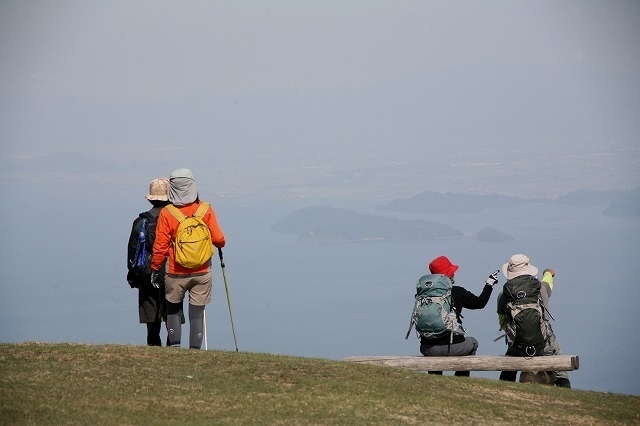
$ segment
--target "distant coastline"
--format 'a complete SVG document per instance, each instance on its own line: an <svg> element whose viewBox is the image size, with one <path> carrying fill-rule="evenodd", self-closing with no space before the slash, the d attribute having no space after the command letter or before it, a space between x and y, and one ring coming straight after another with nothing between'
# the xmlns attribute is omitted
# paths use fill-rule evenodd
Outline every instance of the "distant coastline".
<svg viewBox="0 0 640 426"><path fill-rule="evenodd" d="M402 219L319 205L295 210L275 223L272 227L274 231L297 234L301 241L311 243L333 243L379 241L422 241L443 239L472 238L482 242L495 242L512 241L514 236L494 227L486 227L466 237L463 232L449 225L421 219ZM608 216L623 217L640 217L640 186L630 191L606 191L580 190L555 198L526 199L496 194L474 194L423 192L412 197L395 200L378 208L381 212L396 212L417 214L434 213L476 213L483 210L511 208L529 203L552 203L577 206L604 206L603 214Z"/></svg>

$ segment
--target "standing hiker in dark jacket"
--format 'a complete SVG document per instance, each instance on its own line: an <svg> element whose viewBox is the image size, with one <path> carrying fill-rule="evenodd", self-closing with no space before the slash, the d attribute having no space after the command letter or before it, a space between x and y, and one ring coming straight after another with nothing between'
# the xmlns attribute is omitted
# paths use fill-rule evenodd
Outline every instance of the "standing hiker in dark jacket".
<svg viewBox="0 0 640 426"><path fill-rule="evenodd" d="M432 261L429 265L430 272L433 274L440 274L445 275L450 278L453 284L451 292L453 308L460 320L462 317L462 309L483 309L489 301L493 287L497 282L497 273L490 275L485 284L481 293L478 297L464 288L455 284L454 275L460 266L452 264L448 258L444 256L439 256ZM452 343L449 335L440 338L430 339L421 336L420 352L425 356L460 356L475 355L478 347L478 341L474 337L454 334ZM470 376L470 371L456 371L455 376ZM442 371L431 371L430 374L442 374Z"/></svg>
<svg viewBox="0 0 640 426"><path fill-rule="evenodd" d="M151 227L147 224L147 229L154 229L156 221L161 209L168 204L168 194L169 180L165 178L158 178L150 182L149 192L145 198L154 206L149 210L140 214L133 223L128 245L127 280L130 286L138 289L138 307L140 323L146 323L147 329L147 346L161 346L160 332L162 321L166 314L166 303L164 289L162 285L157 288L152 285L150 275L138 271L134 266L137 247L143 217L146 217ZM147 241L147 256L151 256L153 241ZM146 232L148 237L155 232Z"/></svg>

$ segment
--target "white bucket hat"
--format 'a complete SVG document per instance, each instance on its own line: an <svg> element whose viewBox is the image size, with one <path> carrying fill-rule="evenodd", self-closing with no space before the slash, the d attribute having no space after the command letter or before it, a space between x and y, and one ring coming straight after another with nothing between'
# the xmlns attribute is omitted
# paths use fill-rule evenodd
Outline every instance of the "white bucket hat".
<svg viewBox="0 0 640 426"><path fill-rule="evenodd" d="M523 254L516 254L510 257L510 261L502 266L502 271L507 280L509 280L522 275L528 275L535 276L538 272L538 268L530 264L530 259Z"/></svg>
<svg viewBox="0 0 640 426"><path fill-rule="evenodd" d="M169 180L165 178L159 178L151 181L149 185L149 192L146 196L146 199L150 201L156 200L161 201L168 201Z"/></svg>

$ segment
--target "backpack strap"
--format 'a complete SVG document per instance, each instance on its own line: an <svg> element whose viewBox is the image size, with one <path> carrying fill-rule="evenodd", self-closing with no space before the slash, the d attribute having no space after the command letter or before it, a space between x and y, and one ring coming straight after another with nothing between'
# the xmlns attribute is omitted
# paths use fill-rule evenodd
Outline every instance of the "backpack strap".
<svg viewBox="0 0 640 426"><path fill-rule="evenodd" d="M206 202L202 201L198 209L194 215L194 217L202 218L206 212L209 206L210 205Z"/></svg>
<svg viewBox="0 0 640 426"><path fill-rule="evenodd" d="M180 222L181 222L187 218L178 208L171 204L165 206L173 216ZM194 217L202 218L206 212L209 206L209 203L202 201L196 212L193 216Z"/></svg>
<svg viewBox="0 0 640 426"><path fill-rule="evenodd" d="M157 218L157 216L155 216L148 211L141 213L138 215L142 218L146 218L148 222L152 222L156 220Z"/></svg>
<svg viewBox="0 0 640 426"><path fill-rule="evenodd" d="M415 324L416 320L416 310L418 306L419 302L418 296L416 295L415 299L414 308L411 315L410 323L409 328L404 339L407 340Z"/></svg>
<svg viewBox="0 0 640 426"><path fill-rule="evenodd" d="M539 303L543 309L549 316L551 319L555 321L555 319L551 314L550 312L545 305L541 298L539 298Z"/></svg>
<svg viewBox="0 0 640 426"><path fill-rule="evenodd" d="M166 207L171 214L180 222L185 221L186 217L178 208L171 204L170 204L166 206Z"/></svg>

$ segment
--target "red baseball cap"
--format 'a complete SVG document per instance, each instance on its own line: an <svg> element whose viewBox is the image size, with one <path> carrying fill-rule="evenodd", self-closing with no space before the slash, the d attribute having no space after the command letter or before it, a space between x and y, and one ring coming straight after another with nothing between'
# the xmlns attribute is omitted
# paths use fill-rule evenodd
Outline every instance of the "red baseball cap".
<svg viewBox="0 0 640 426"><path fill-rule="evenodd" d="M460 266L451 263L449 259L445 256L440 256L431 261L429 265L430 272L433 274L442 274L447 276L451 278Z"/></svg>

